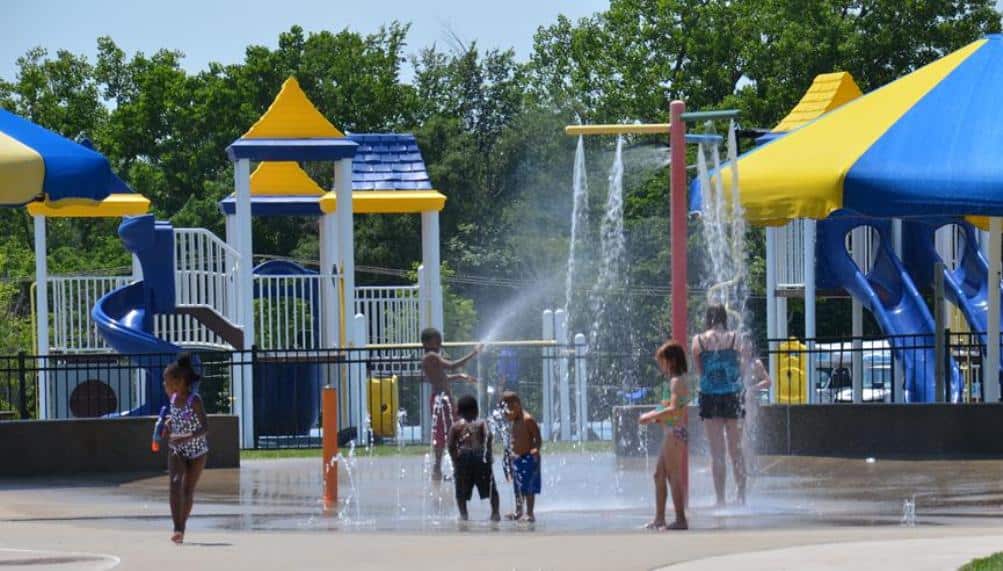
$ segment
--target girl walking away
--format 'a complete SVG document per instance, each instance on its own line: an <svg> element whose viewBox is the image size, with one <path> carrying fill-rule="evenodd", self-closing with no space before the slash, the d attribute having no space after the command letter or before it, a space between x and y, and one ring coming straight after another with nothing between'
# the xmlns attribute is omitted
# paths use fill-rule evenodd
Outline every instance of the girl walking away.
<svg viewBox="0 0 1003 571"><path fill-rule="evenodd" d="M656 514L654 520L645 527L655 530L682 530L689 529L685 513L685 496L682 484L682 474L685 449L688 438L687 428L684 423L684 412L689 400L689 393L685 377L687 370L686 354L683 348L678 342L670 340L662 345L655 353L655 359L661 371L668 381L670 394L663 396L661 407L640 416L640 424L659 422L665 424L664 437L654 474L655 486ZM665 508L668 492L670 487L675 514L675 521L667 527L665 517Z"/></svg>
<svg viewBox="0 0 1003 571"><path fill-rule="evenodd" d="M740 421L745 415L745 379L751 379L755 384L753 389L762 390L770 386L771 380L761 361L753 357L751 345L736 332L728 329L726 308L720 304L707 307L706 318L706 330L693 338L692 351L696 372L700 375L699 392L700 417L704 421L711 453L713 479L718 507L725 505L725 483L726 477L725 446L732 460L734 476L738 491L737 500L740 505L746 502L746 467L742 449L742 438Z"/></svg>
<svg viewBox="0 0 1003 571"><path fill-rule="evenodd" d="M170 399L170 418L167 425L169 446L168 461L170 504L174 528L171 540L177 544L183 543L186 524L193 508L194 491L204 468L209 448L207 440L208 423L202 401L194 388L199 379L193 368L190 355L182 353L175 362L167 366L164 372L164 388Z"/></svg>

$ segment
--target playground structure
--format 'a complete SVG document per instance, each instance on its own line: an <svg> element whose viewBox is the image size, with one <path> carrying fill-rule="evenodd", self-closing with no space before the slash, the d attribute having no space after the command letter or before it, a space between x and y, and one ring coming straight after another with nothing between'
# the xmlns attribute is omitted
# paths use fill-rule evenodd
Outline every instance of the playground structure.
<svg viewBox="0 0 1003 571"><path fill-rule="evenodd" d="M740 199L751 223L767 226L767 325L771 356L779 353L779 343L787 337L788 298L804 298L804 361L798 369L808 377L790 383L793 387L807 381L806 402L815 402L819 369L816 360L816 298L820 295L850 295L853 300L852 342L857 362L851 366L853 403L865 400L862 309L868 309L889 342L897 371L886 397L897 402L957 401L984 377L984 401L999 401L999 326L999 218L966 218L998 213L1000 179L994 166L997 141L982 136L997 119L991 113L996 75L988 73L1003 50L1003 38L990 35L861 98L847 74L830 74L820 78L791 115L756 149L742 156L733 167L742 172ZM953 354L945 348L947 323L954 329L961 325L980 341L981 359L963 375ZM691 207L699 211L702 191L713 183L707 180L694 183ZM947 108L965 110L951 121L937 120ZM713 174L714 184L730 187L729 177ZM969 133L963 126L980 124L978 132ZM973 222L989 228L988 234L975 229ZM924 294L933 297L933 312L926 303Z"/></svg>
<svg viewBox="0 0 1003 571"><path fill-rule="evenodd" d="M114 196L100 203L58 208L41 203L28 206L36 226L37 316L52 315L51 319L36 319L37 353L50 359L118 353L132 356L147 371L119 398L117 411L148 415L163 399L159 372L166 360L182 349L272 352L253 370L248 359L234 358L233 407L241 419L242 445L253 446L256 435L268 434L271 413L255 414L254 405L280 407L287 405L270 390L268 399L255 398L278 372L303 383L297 409L296 431L315 423L320 379L351 381L355 386L341 386L341 426L362 427L368 413L366 371L346 372L342 357L331 356L328 363L298 362L289 351L347 348L364 357L367 346L414 344L421 327L442 327L438 216L446 197L432 189L414 136L397 134L343 134L314 108L293 78L288 79L264 116L227 149L235 168L235 193L219 204L228 228L225 241L204 229L182 229L146 216L124 219L119 232L127 248L134 254L133 273L127 276L49 276L45 264L45 218L57 216L133 216L146 214L150 203L137 195ZM355 214L416 213L422 216L422 263L417 284L406 286L354 286L353 218ZM319 271L286 261L269 261L253 267L251 219L257 216L305 216L318 218L320 245ZM334 162L334 190L326 193L296 164L297 160ZM57 384L39 373L40 418L68 417L72 411L49 398ZM415 374L414 364L385 361L379 373L389 379L400 373ZM364 358L353 358L355 370L364 365ZM252 176L250 170L252 160L260 163Z"/></svg>
<svg viewBox="0 0 1003 571"><path fill-rule="evenodd" d="M932 290L934 265L942 263L949 283L954 284L952 301L966 314L973 331L985 331L984 309L981 324L977 322L979 312L959 284L974 276L976 265L985 268L985 261L977 251L981 236L964 219L934 218L902 220L855 217L837 213L823 221L795 220L781 227L767 227L767 326L769 339L787 339L787 301L793 297L805 298L805 332L815 331L815 298L820 291L827 296L850 295L852 302L852 337L863 336L863 308L871 312L882 331L900 344L913 346L897 348L896 366L901 372L891 375L885 388L883 375L876 375L867 362L877 358L859 339L852 342L851 357L844 367L852 378L852 402L872 401L878 393L884 400L935 401L937 365L933 347L915 348L932 343L935 322L919 292ZM772 132L756 140L765 145L862 95L848 72L819 75L798 105ZM805 390L830 380L831 364L816 362L825 353L805 350L803 367L793 371L779 362L772 365L778 381L773 397L776 402L813 402L819 397L816 390ZM950 365L952 400L960 398L961 380L957 364L952 359ZM899 383L891 379L903 379L906 395L897 395ZM930 338L930 343L917 342L919 336ZM814 334L805 334L815 346ZM775 349L781 353L785 349L775 344Z"/></svg>
<svg viewBox="0 0 1003 571"><path fill-rule="evenodd" d="M148 214L149 200L134 194L115 195L100 202L57 207L41 203L28 206L36 225L37 307L36 334L40 419L154 414L166 397L160 383L163 368L182 350L193 350L214 360L204 365L227 383L221 408L240 417L241 446L312 445L318 443L321 387L329 384L338 389L338 429L365 441L372 437L422 442L429 434L431 419L427 407L419 407L419 431L404 425L401 380L420 380L418 333L425 327L443 328L438 217L447 197L433 190L414 136L405 134L342 134L313 107L294 79L288 79L267 112L227 152L235 164L235 193L219 201L226 228L225 240L202 228L177 228ZM351 228L353 214L420 214L422 218L422 258L415 285L354 286ZM45 225L47 217L122 217L118 235L134 259L130 275L49 276L45 264ZM540 373L547 381L546 405L541 414L549 437L567 440L611 432L607 425L588 426L584 336L578 335L572 348L559 348L566 334L541 340L503 343L545 353ZM290 260L270 259L252 266L250 219L273 216L294 216L318 220L320 257L316 270ZM334 161L334 191L324 191L296 161ZM516 356L498 357L498 376L518 383L520 373ZM570 424L569 374L574 380L575 425ZM482 374L477 396L488 403L488 388ZM417 402L429 401L428 384L413 383L421 388ZM127 356L131 364L124 366L118 355Z"/></svg>
<svg viewBox="0 0 1003 571"><path fill-rule="evenodd" d="M59 216L132 216L146 213L149 203L134 194L71 207L39 202L29 205L36 224L37 314L52 317L37 320L38 355L52 360L113 354L175 354L180 348L231 351L232 411L240 416L243 446L255 446L258 437L280 432L301 432L316 425L320 384L335 383L340 390L339 428L379 425L384 436L395 429L392 406L373 406L369 394L385 394L390 403L401 398L394 388L403 376L417 376L416 359L398 358L415 349L418 330L443 324L437 216L446 199L432 188L413 136L394 134L343 134L322 116L290 79L263 117L227 149L235 168L235 193L220 202L227 229L225 241L202 229L183 229L137 217L122 224L122 240L136 253L131 276L48 276L45 266L45 218ZM999 300L988 285L995 270L977 246L993 242L969 223L961 206L930 217L929 211L898 218L828 197L809 208L799 204L795 184L764 175L760 157L842 116L841 112L877 94L860 97L848 74L824 75L761 147L693 183L689 208L697 211L709 181L740 196L751 223L767 226L767 324L773 373L778 379L773 402L817 402L816 386L824 374L850 374L852 402L882 398L900 403L961 399L963 373L950 354L937 347L941 323L963 319L984 344L998 329ZM352 214L408 213L422 216L422 265L416 284L355 288ZM544 365L541 416L547 438L587 439L591 429L586 374L579 384L586 347L567 331L566 318L556 311L544 317ZM315 217L319 225L320 258L317 270L281 259L253 265L251 219L265 216ZM685 123L733 119L736 111L686 113L682 102L672 103L669 123L650 125L577 125L566 128L568 135L669 134L672 164L685 164L685 144L696 144L700 157L725 141L720 135L686 133ZM687 342L686 176L683 168L672 170L670 195L672 224L672 337ZM819 354L828 347L815 336L817 296L850 296L854 303L850 364L825 362ZM146 413L161 398L158 363L143 362L144 372L107 412ZM789 298L804 298L804 350L784 365L776 356L787 335ZM55 370L38 373L41 418L73 417L68 394L55 395ZM296 161L334 162L334 191L322 190ZM865 307L888 337L888 349L861 339ZM303 383L292 393L316 397L268 396L276 378L286 373ZM943 282L943 297L958 307L958 312L930 311L923 297ZM268 407L301 408L290 424L277 422ZM999 370L998 351L988 342L982 369ZM893 382L879 388L865 380L891 367ZM327 353L306 362L295 352ZM992 52L1001 41L992 39L979 44ZM994 400L995 383L986 384L986 400ZM421 407L423 432L428 433L428 411ZM771 176L786 159L773 157ZM873 354L894 354L893 365ZM748 186L745 164L754 164ZM743 173L739 192L735 164Z"/></svg>

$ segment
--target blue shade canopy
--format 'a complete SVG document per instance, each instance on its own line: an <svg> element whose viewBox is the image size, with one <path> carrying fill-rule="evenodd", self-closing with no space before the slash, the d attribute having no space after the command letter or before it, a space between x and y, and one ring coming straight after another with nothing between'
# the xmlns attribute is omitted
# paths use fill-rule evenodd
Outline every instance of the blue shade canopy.
<svg viewBox="0 0 1003 571"><path fill-rule="evenodd" d="M5 110L0 109L0 206L18 206L42 199L55 202L66 199L79 199L99 201L116 192L124 192L124 184L112 174L108 160L99 153Z"/></svg>

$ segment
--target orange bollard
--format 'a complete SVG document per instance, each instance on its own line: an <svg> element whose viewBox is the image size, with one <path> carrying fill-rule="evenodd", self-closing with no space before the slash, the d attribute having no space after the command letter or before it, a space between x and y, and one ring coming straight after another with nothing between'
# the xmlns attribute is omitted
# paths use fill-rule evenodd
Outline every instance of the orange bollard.
<svg viewBox="0 0 1003 571"><path fill-rule="evenodd" d="M336 389L331 386L325 386L322 390L322 432L324 495L325 508L330 508L337 504L338 497L338 468L337 463L338 447L337 408L338 402Z"/></svg>

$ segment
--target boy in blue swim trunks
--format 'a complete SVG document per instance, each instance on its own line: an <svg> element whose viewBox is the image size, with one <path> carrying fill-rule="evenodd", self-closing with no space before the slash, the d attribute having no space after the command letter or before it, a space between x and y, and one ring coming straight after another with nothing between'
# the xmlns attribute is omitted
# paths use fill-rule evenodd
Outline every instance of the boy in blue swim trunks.
<svg viewBox="0 0 1003 571"><path fill-rule="evenodd" d="M523 409L519 396L515 392L507 391L501 396L508 418L512 423L511 432L511 452L513 457L507 467L506 478L512 481L514 487L516 506L515 512L506 516L508 519L529 522L534 522L535 496L541 493L542 481L541 474L540 449L542 442L539 428L534 418Z"/></svg>

